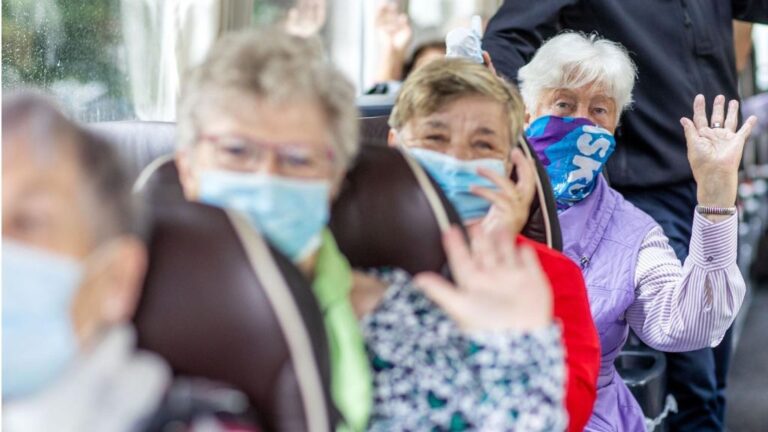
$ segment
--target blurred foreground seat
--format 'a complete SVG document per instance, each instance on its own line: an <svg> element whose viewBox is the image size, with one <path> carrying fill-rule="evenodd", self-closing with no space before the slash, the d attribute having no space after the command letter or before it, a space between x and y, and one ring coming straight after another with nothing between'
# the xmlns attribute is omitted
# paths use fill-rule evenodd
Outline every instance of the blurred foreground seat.
<svg viewBox="0 0 768 432"><path fill-rule="evenodd" d="M148 204L151 217L150 242L150 261L143 294L135 319L140 346L163 356L178 375L204 378L229 384L247 395L258 423L266 430L285 431L331 431L339 416L330 402L329 383L330 367L322 316L309 285L297 269L264 241L244 218L212 207L187 202L182 198L173 162L151 166L140 191Z"/></svg>

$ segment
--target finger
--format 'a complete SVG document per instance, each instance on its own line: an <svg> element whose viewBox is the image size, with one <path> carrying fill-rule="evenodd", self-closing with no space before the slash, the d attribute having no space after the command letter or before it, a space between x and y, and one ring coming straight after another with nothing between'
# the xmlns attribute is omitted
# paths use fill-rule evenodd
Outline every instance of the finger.
<svg viewBox="0 0 768 432"><path fill-rule="evenodd" d="M725 97L722 95L718 95L714 100L711 121L710 125L714 128L723 127L724 123L724 115Z"/></svg>
<svg viewBox="0 0 768 432"><path fill-rule="evenodd" d="M493 205L498 207L502 210L508 210L512 208L515 203L520 201L516 191L511 192L516 196L501 193L501 192L481 187L473 186L470 190L471 193L475 195L483 198L491 202Z"/></svg>
<svg viewBox="0 0 768 432"><path fill-rule="evenodd" d="M680 122L683 127L686 140L689 146L693 144L698 140L698 132L694 122L687 118L681 118Z"/></svg>
<svg viewBox="0 0 768 432"><path fill-rule="evenodd" d="M377 12L376 20L381 24L387 24L390 20L393 14L397 12L392 3L388 1L384 1Z"/></svg>
<svg viewBox="0 0 768 432"><path fill-rule="evenodd" d="M494 237L499 240L495 242L497 246L499 261L505 266L513 266L515 258L514 251L515 247L514 244L515 238L511 236L509 230L502 228L493 229Z"/></svg>
<svg viewBox="0 0 768 432"><path fill-rule="evenodd" d="M493 241L489 232L487 231L482 231L473 239L472 246L473 257L475 264L475 268L479 271L494 269L498 266L499 257L497 256L497 252L493 245Z"/></svg>
<svg viewBox="0 0 768 432"><path fill-rule="evenodd" d="M439 275L432 273L420 273L413 280L413 284L424 292L427 297L429 298L441 308L449 315L456 316L457 312L462 304L462 298L461 293L457 288L448 281Z"/></svg>
<svg viewBox="0 0 768 432"><path fill-rule="evenodd" d="M724 123L724 127L732 132L736 132L737 127L738 123L739 107L739 102L736 100L731 100L728 105L727 115Z"/></svg>
<svg viewBox="0 0 768 432"><path fill-rule="evenodd" d="M299 12L296 8L291 8L288 12L287 18L286 20L289 24L294 23L298 20L298 16Z"/></svg>
<svg viewBox="0 0 768 432"><path fill-rule="evenodd" d="M705 99L703 95L700 94L695 97L693 104L693 122L697 130L708 127L707 117L706 114Z"/></svg>
<svg viewBox="0 0 768 432"><path fill-rule="evenodd" d="M400 14L400 16L397 20L397 30L401 31L410 29L410 27L408 23L408 15L404 14Z"/></svg>
<svg viewBox="0 0 768 432"><path fill-rule="evenodd" d="M742 143L746 141L750 136L753 129L757 122L757 117L753 115L748 118L744 123L737 133L741 138Z"/></svg>
<svg viewBox="0 0 768 432"><path fill-rule="evenodd" d="M466 286L465 281L472 277L474 266L473 260L465 240L461 232L456 226L453 226L443 233L443 245L448 261L452 273L459 286Z"/></svg>
<svg viewBox="0 0 768 432"><path fill-rule="evenodd" d="M389 3L385 1L381 3L376 13L375 21L377 24L381 24L387 12L388 4Z"/></svg>
<svg viewBox="0 0 768 432"><path fill-rule="evenodd" d="M308 15L309 17L312 22L318 22L320 15L320 6L317 1L312 1L314 2L311 2L308 8Z"/></svg>
<svg viewBox="0 0 768 432"><path fill-rule="evenodd" d="M479 175L491 181L495 185L502 191L506 193L511 193L515 192L515 186L511 179L492 170L484 168L479 168L477 171Z"/></svg>

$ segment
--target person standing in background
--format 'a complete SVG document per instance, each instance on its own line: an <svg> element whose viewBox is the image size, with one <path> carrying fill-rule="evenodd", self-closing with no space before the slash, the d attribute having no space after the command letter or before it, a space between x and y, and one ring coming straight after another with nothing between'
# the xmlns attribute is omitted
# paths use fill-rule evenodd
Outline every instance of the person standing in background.
<svg viewBox="0 0 768 432"><path fill-rule="evenodd" d="M727 100L739 98L734 49L733 19L750 22L768 22L768 0L734 0L729 2L716 0L653 2L634 0L595 0L591 2L575 0L555 0L544 2L506 0L490 22L483 41L484 49L490 53L497 71L509 79L516 80L518 70L529 61L543 42L561 30L596 32L625 46L638 66L638 79L634 94L635 104L625 115L616 133L618 147L606 171L611 184L631 202L652 216L663 228L681 262L687 256L692 227L691 209L696 205L696 186L687 159L685 140L677 120L689 113L691 100L700 92L709 100L722 93ZM731 348L730 331L719 346L686 353L667 354L668 370L668 388L678 401L679 412L670 418L670 429L677 431L720 431L724 429L726 379Z"/></svg>

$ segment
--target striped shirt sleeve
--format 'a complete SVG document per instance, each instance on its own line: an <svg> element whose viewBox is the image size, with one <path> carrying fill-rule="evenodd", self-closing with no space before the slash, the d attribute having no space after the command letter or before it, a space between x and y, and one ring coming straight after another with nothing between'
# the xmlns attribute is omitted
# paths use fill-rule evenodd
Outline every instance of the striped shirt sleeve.
<svg viewBox="0 0 768 432"><path fill-rule="evenodd" d="M626 318L630 326L645 343L658 350L673 352L688 351L717 346L735 318L745 296L746 286L736 262L738 217L734 215L723 221L714 223L695 212L688 256L682 266L661 227L657 226L646 235L639 252L635 275L636 299L627 311Z"/></svg>

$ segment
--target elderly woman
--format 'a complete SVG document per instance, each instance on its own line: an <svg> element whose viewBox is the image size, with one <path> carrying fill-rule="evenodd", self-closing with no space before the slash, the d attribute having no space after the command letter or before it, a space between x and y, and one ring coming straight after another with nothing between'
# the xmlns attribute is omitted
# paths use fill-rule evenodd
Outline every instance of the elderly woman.
<svg viewBox="0 0 768 432"><path fill-rule="evenodd" d="M597 334L591 316L583 278L578 267L562 254L517 235L528 218L528 211L535 187L534 168L517 147L518 139L523 131L524 106L517 91L486 68L468 61L443 59L432 63L412 75L406 82L396 101L390 120L389 145L399 145L420 162L441 187L474 236L493 227L504 226L511 234L510 243L532 244L553 289L554 314L562 322L567 364L567 405L570 431L581 431L591 415L596 393L596 384L600 352ZM514 168L520 181L513 183L509 178Z"/></svg>
<svg viewBox="0 0 768 432"><path fill-rule="evenodd" d="M587 283L593 318L599 331L602 348L602 365L598 382L598 398L587 431L636 431L645 429L642 411L617 373L613 363L625 342L630 327L648 345L661 351L688 351L717 345L737 314L745 293L745 285L736 263L737 227L736 207L737 173L744 143L756 119L751 117L737 132L738 102L730 101L726 116L723 96L715 98L710 124L706 116L704 96L697 96L693 103L693 120L681 119L687 143L689 161L697 183L698 206L693 210L693 230L689 256L683 265L679 262L662 229L652 218L631 204L610 187L600 172L615 147L614 132L619 122L620 113L631 104L635 67L623 47L610 41L574 33L564 33L549 40L519 73L520 87L527 109L529 139L548 171L556 198L566 254L580 265Z"/></svg>
<svg viewBox="0 0 768 432"><path fill-rule="evenodd" d="M416 430L557 430L563 428L565 418L562 407L563 361L559 327L552 322L551 294L531 248L493 243L491 233L478 237L470 253L456 229L446 232L445 243L456 286L434 274L419 275L415 280L402 271L375 272L376 277L353 273L325 226L342 178L357 149L353 86L327 62L312 41L273 33L249 33L226 36L212 51L212 56L192 73L180 100L178 166L186 197L242 212L275 246L294 261L310 280L324 314L332 358L332 396L344 418L343 429ZM361 331L354 312L363 315Z"/></svg>
<svg viewBox="0 0 768 432"><path fill-rule="evenodd" d="M131 320L141 296L148 256L145 243L137 233L139 214L131 199L131 181L113 148L67 119L47 98L27 92L3 95L2 166L2 350L2 431L11 432L154 431L172 429L194 429L201 423L218 430L257 431L236 414L221 413L226 422L211 416L211 410L190 402L206 398L210 390L192 381L173 377L169 365L158 355L137 349L136 332Z"/></svg>

